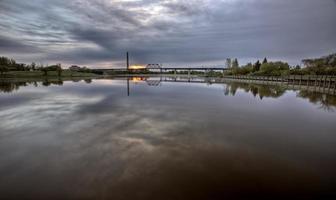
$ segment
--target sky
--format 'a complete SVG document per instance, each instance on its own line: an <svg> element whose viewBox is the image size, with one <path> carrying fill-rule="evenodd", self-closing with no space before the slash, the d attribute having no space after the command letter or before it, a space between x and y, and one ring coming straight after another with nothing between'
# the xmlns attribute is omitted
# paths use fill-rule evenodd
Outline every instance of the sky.
<svg viewBox="0 0 336 200"><path fill-rule="evenodd" d="M300 64L302 59L327 55L336 52L336 0L28 0L0 0L0 56L5 56L13 58L20 62L29 63L33 62L47 64L61 63L66 66L75 64L98 68L119 67L125 66L125 57L126 51L130 52L131 64L139 64L160 63L167 67L210 66L224 66L226 58L238 58L241 64L258 60L266 57L270 60L282 60L293 64Z"/></svg>

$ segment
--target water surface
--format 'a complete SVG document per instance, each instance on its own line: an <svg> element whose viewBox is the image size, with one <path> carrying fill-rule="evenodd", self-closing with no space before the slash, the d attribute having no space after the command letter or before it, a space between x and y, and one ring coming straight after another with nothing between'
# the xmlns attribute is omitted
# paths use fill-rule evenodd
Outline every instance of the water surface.
<svg viewBox="0 0 336 200"><path fill-rule="evenodd" d="M128 81L124 79L114 80L110 79L73 81L0 81L0 189L1 199L210 199L266 197L331 197L335 195L336 175L336 97L329 92L323 93L305 90L293 90L281 85L264 85L248 83L230 82L219 84L179 82L161 82L156 78L135 78Z"/></svg>

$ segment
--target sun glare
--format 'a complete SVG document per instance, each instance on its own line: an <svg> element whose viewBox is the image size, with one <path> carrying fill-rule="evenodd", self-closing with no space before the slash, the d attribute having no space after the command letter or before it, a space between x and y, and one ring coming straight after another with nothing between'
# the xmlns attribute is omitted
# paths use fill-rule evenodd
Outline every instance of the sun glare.
<svg viewBox="0 0 336 200"><path fill-rule="evenodd" d="M130 80L133 80L131 81L136 83L146 80L144 78L140 77L134 77Z"/></svg>

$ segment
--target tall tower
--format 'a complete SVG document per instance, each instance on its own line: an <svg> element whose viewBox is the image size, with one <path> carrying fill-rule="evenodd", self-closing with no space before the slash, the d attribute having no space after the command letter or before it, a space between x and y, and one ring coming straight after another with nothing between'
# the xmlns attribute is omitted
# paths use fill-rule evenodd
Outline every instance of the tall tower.
<svg viewBox="0 0 336 200"><path fill-rule="evenodd" d="M127 51L126 60L126 64L127 66L126 65L128 71L129 69L129 53Z"/></svg>

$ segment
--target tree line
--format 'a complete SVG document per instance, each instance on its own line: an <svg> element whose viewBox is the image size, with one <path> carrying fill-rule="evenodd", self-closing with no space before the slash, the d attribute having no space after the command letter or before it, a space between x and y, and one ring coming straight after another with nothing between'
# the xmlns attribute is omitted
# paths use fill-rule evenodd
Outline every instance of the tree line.
<svg viewBox="0 0 336 200"><path fill-rule="evenodd" d="M45 66L41 64L39 65L38 65L35 63L34 62L30 64L17 63L14 59L12 59L5 57L0 57L0 73L3 74L4 72L13 71L42 71L46 76L48 71L56 71L60 77L62 72L62 68L61 64L49 65Z"/></svg>
<svg viewBox="0 0 336 200"><path fill-rule="evenodd" d="M238 59L233 59L228 58L226 61L226 67L230 69L230 70L226 72L226 75L252 75L256 76L260 75L265 76L274 76L297 75L336 75L336 54L332 54L330 55L315 59L308 59L302 60L304 67L298 65L294 66L290 66L288 63L280 61L273 62L269 62L266 57L261 63L259 60L253 64L251 63L241 66L239 64Z"/></svg>
<svg viewBox="0 0 336 200"><path fill-rule="evenodd" d="M0 73L2 76L5 72L14 71L41 71L45 77L48 73L48 71L53 71L57 72L58 76L61 76L62 74L63 69L61 64L46 65L46 66L42 64L37 64L34 62L30 64L17 63L14 59L9 58L5 57L0 57ZM81 67L74 65L69 68L69 70L77 72L89 73L93 73L100 74L101 72L90 69L86 67Z"/></svg>

